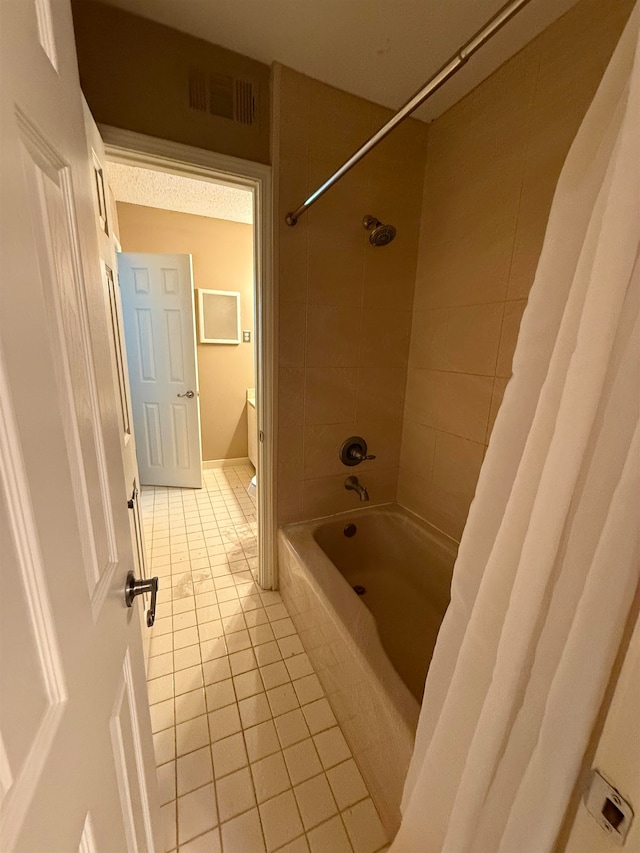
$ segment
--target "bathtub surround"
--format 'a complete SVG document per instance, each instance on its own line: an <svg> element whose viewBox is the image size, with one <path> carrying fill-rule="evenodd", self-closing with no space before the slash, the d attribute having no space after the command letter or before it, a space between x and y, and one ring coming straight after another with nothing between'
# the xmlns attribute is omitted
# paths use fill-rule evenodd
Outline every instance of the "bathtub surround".
<svg viewBox="0 0 640 853"><path fill-rule="evenodd" d="M399 826L402 789L413 749L414 735L427 667L449 599L449 589L456 550L454 542L397 506L356 510L327 519L288 525L279 534L280 590L291 617L389 833L393 835Z"/></svg>
<svg viewBox="0 0 640 853"><path fill-rule="evenodd" d="M427 126L410 119L330 191L294 228L283 221L292 205L310 193L391 115L390 111L309 78L281 65L273 66L273 155L276 198L275 233L276 278L279 283L279 352L278 519L280 524L349 509L357 497L343 488L347 470L337 457L342 441L352 434L363 435L377 459L358 465L358 476L368 489L372 504L395 499L415 273ZM372 247L362 221L368 213L397 228L397 237L386 247Z"/></svg>
<svg viewBox="0 0 640 853"><path fill-rule="evenodd" d="M194 287L241 292L241 313L242 329L251 331L251 342L234 345L197 344L198 380L199 385L203 460L221 463L225 460L248 458L247 423L247 389L255 386L253 231L252 225L139 205L117 202L121 244L125 252L164 252L187 253L193 256Z"/></svg>
<svg viewBox="0 0 640 853"><path fill-rule="evenodd" d="M513 364L513 377L505 394L461 544L452 585L452 600L441 629L427 681L414 752L403 799L403 822L391 848L394 853L413 853L417 848L453 853L480 851L546 853L553 850L622 640L638 586L637 498L640 491L640 259L640 6L636 7L562 169Z"/></svg>
<svg viewBox="0 0 640 853"><path fill-rule="evenodd" d="M419 249L398 485L398 501L455 538L460 539L494 421L509 377L519 325L536 268L551 203L561 166L630 12L633 0L583 0L429 127Z"/></svg>

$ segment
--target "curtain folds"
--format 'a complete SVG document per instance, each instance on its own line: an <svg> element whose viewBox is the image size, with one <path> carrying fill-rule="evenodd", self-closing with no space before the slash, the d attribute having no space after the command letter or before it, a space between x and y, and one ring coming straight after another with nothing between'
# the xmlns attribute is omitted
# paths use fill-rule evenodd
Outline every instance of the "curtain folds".
<svg viewBox="0 0 640 853"><path fill-rule="evenodd" d="M557 186L540 261L523 320L510 381L493 432L462 541L452 583L452 601L442 626L427 680L414 753L405 787L402 822L391 853L543 853L553 848L601 701L638 581L640 468L640 318L640 55L638 37L640 8L635 9L570 151Z"/></svg>

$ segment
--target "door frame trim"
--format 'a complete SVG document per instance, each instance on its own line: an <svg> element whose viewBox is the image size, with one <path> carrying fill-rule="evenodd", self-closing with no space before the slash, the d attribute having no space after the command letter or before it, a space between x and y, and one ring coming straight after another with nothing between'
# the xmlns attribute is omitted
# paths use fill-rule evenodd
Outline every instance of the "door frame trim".
<svg viewBox="0 0 640 853"><path fill-rule="evenodd" d="M277 587L275 451L277 382L275 344L276 337L276 303L274 289L272 238L273 228L273 191L271 166L106 125L99 125L108 161L137 166L208 181L233 183L253 190L256 342L256 409L259 433L258 450L258 467L259 497L257 508L258 527L259 583L265 590Z"/></svg>

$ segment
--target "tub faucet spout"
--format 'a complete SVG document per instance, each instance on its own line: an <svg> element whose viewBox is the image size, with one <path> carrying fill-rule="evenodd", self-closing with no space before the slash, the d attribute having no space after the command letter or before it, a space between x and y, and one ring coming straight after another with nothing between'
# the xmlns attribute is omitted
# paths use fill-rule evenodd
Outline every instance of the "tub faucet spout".
<svg viewBox="0 0 640 853"><path fill-rule="evenodd" d="M369 501L369 495L367 489L361 484L359 482L357 476L348 476L345 481L345 490L352 490L357 492L361 501Z"/></svg>

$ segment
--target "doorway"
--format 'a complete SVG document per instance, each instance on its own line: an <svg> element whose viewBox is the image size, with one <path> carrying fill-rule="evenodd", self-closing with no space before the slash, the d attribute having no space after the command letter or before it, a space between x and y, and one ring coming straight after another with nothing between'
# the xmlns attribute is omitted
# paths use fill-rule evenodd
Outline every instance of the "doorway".
<svg viewBox="0 0 640 853"><path fill-rule="evenodd" d="M171 189L171 181L184 181L193 189L199 186L204 199L208 188L218 193L224 187L243 195L252 223L250 242L253 305L240 304L240 344L197 343L198 356L210 366L220 352L241 351L253 364L253 384L248 383L246 370L236 385L235 413L222 436L203 435L203 493L209 489L234 492L237 506L229 508L237 514L236 522L251 524L254 511L257 536L254 555L247 555L254 578L264 590L275 587L275 551L273 457L274 416L273 355L264 341L273 341L274 312L270 282L271 178L269 167L113 128L102 126L100 130L105 143L108 168L116 172L128 169L148 176L155 175L169 188L167 196L175 200L179 193ZM239 293L231 279L215 278L205 272L200 279L194 263L194 284L196 290ZM200 369L200 406L211 414L207 427L216 420L215 411L221 412L220 400L207 399ZM166 208L147 206L148 215L166 215ZM230 372L228 366L219 368L218 375L227 381ZM207 337L200 321L193 331L200 337ZM237 392L241 386L242 414L238 416ZM188 236L179 252L188 254ZM160 251L159 244L147 243L146 247ZM207 370L208 382L217 370ZM198 213L184 213L200 219ZM143 245L129 245L137 251ZM123 239L123 250L129 248Z"/></svg>

